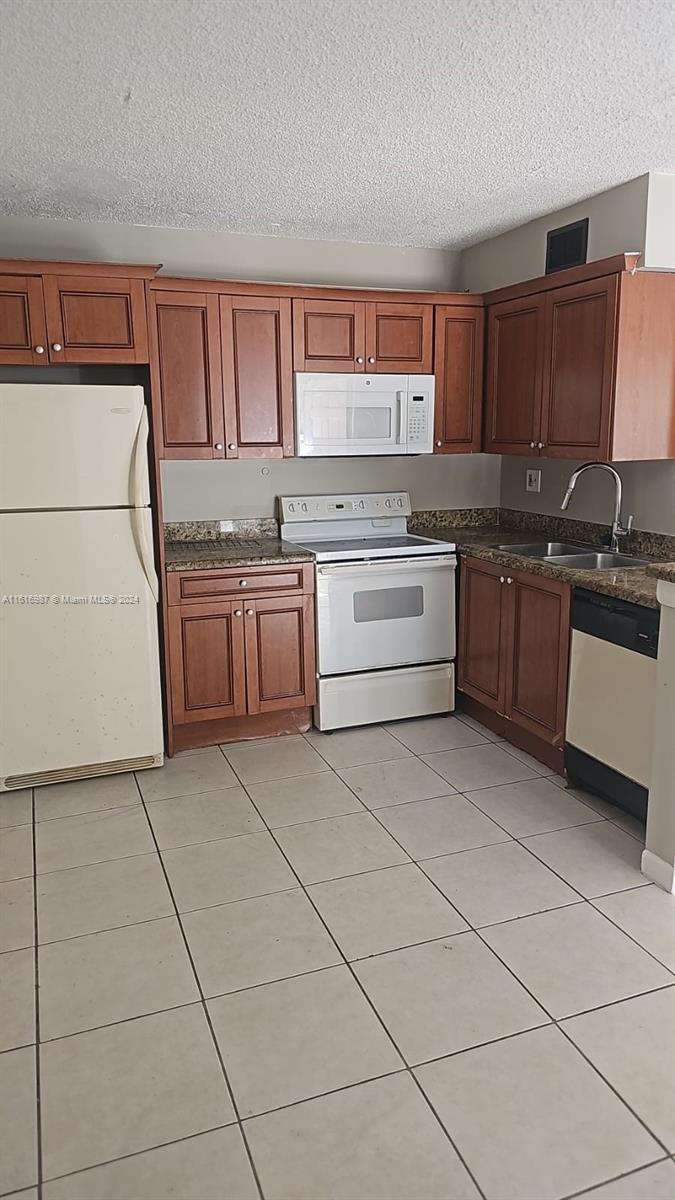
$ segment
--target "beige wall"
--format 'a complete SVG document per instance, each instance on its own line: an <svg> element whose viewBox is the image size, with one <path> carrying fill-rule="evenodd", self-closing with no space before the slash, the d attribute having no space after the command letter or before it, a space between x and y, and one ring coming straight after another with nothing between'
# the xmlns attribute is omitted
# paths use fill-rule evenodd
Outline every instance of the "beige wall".
<svg viewBox="0 0 675 1200"><path fill-rule="evenodd" d="M675 463L667 461L613 464L620 474L624 487L623 517L634 514L636 528L675 535ZM558 514L570 475L580 463L569 461L504 457L502 461L501 486L501 504L506 507L549 514ZM586 472L578 483L566 515L572 518L607 523L612 520L614 493L612 481L605 472ZM536 467L542 470L542 488L539 494L525 492L525 476L527 467Z"/></svg>
<svg viewBox="0 0 675 1200"><path fill-rule="evenodd" d="M246 280L430 290L452 290L458 279L459 253L435 249L292 239L281 237L243 235L190 229L160 228L75 221L0 217L0 257L21 257L162 263L166 274L199 275Z"/></svg>
<svg viewBox="0 0 675 1200"><path fill-rule="evenodd" d="M189 462L185 461L165 461L162 465L164 520L217 519L275 515L275 498L280 495L311 494L357 491L409 490L414 509L493 506L499 503L500 457L485 455L450 455L363 459L291 459L280 461Z"/></svg>

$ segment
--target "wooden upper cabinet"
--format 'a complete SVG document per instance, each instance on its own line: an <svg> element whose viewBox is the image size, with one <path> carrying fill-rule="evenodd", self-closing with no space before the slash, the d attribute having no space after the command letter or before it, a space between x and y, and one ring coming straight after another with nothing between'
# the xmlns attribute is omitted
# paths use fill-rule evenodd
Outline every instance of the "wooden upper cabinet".
<svg viewBox="0 0 675 1200"><path fill-rule="evenodd" d="M437 306L435 312L435 356L434 360L435 392L434 451L438 453L458 453L479 451L481 447L482 382L483 376L483 335L484 309L472 307Z"/></svg>
<svg viewBox="0 0 675 1200"><path fill-rule="evenodd" d="M255 600L245 607L245 619L248 711L251 715L312 705L315 699L315 656L314 601L311 595L295 597L284 597Z"/></svg>
<svg viewBox="0 0 675 1200"><path fill-rule="evenodd" d="M608 458L611 454L610 432L617 319L618 277L614 275L550 291L545 294L546 311L541 436L543 454L550 457L589 458Z"/></svg>
<svg viewBox="0 0 675 1200"><path fill-rule="evenodd" d="M293 301L293 323L294 327L293 356L295 370L305 372L361 372L365 370L365 303L314 299L299 299Z"/></svg>
<svg viewBox="0 0 675 1200"><path fill-rule="evenodd" d="M509 609L507 618L510 631L511 650L507 658L505 697L505 715L516 724L555 746L562 746L565 722L570 631L570 587L566 583L521 572L507 572L507 578L512 581L503 591Z"/></svg>
<svg viewBox="0 0 675 1200"><path fill-rule="evenodd" d="M78 277L45 274L43 281L50 358L52 362L85 363L136 363L148 361L148 343L143 279L119 277L106 278L87 276Z"/></svg>
<svg viewBox="0 0 675 1200"><path fill-rule="evenodd" d="M508 648L508 633L503 602L505 569L485 560L461 556L458 648L458 684L460 689L495 711L503 711L505 683L506 678L504 658Z"/></svg>
<svg viewBox="0 0 675 1200"><path fill-rule="evenodd" d="M149 290L149 297L152 390L160 457L187 459L224 457L224 427L218 295L211 293L155 291Z"/></svg>
<svg viewBox="0 0 675 1200"><path fill-rule="evenodd" d="M226 456L234 458L287 457L294 455L291 299L270 297L220 296L221 339L226 441Z"/></svg>
<svg viewBox="0 0 675 1200"><path fill-rule="evenodd" d="M394 374L404 373L417 374L430 374L433 368L433 338L434 310L431 304L418 304L367 302L366 306L366 371Z"/></svg>
<svg viewBox="0 0 675 1200"><path fill-rule="evenodd" d="M485 448L491 452L509 454L536 454L540 435L545 303L542 295L537 294L496 304L489 308L487 323Z"/></svg>
<svg viewBox="0 0 675 1200"><path fill-rule="evenodd" d="M172 717L174 722L179 724L242 715L246 712L246 682L244 616L241 604L220 601L209 604L175 606L168 609L168 630Z"/></svg>
<svg viewBox="0 0 675 1200"><path fill-rule="evenodd" d="M0 364L33 365L44 365L48 360L48 349L42 283L41 277L0 275Z"/></svg>

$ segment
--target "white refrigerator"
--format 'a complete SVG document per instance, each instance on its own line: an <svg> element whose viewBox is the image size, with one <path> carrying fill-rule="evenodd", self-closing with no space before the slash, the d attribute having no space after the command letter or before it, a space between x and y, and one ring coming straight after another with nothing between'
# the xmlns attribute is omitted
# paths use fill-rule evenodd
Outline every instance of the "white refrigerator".
<svg viewBox="0 0 675 1200"><path fill-rule="evenodd" d="M154 563L148 468L148 420L142 387L35 384L0 384L0 791L160 765L164 758L158 636L158 583Z"/></svg>

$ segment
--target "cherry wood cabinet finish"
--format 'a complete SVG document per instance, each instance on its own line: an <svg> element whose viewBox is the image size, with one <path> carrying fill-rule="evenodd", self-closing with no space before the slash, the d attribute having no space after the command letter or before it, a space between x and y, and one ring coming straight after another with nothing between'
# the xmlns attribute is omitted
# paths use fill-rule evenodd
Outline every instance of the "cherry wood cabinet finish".
<svg viewBox="0 0 675 1200"><path fill-rule="evenodd" d="M505 716L511 721L555 746L563 746L565 720L570 630L570 612L571 590L568 584L522 572L507 574L514 583L505 585L505 599L509 607L507 618L512 648L506 658Z"/></svg>
<svg viewBox="0 0 675 1200"><path fill-rule="evenodd" d="M542 453L548 457L591 458L607 458L611 455L610 437L618 287L618 277L613 275L549 291L545 295L545 329L541 429Z"/></svg>
<svg viewBox="0 0 675 1200"><path fill-rule="evenodd" d="M325 299L298 299L293 301L293 321L294 333L293 358L295 370L307 372L363 372L365 368L365 306L364 302L340 301Z"/></svg>
<svg viewBox="0 0 675 1200"><path fill-rule="evenodd" d="M619 299L611 454L614 460L675 458L675 274L670 272L638 272L621 274L619 281Z"/></svg>
<svg viewBox="0 0 675 1200"><path fill-rule="evenodd" d="M285 297L295 300L341 301L346 303L367 302L457 305L483 307L483 295L475 293L435 291L414 291L395 289L333 287L324 285L284 284L268 281L257 282L211 278L189 278L158 275L149 283L152 290L177 290L212 291L220 294L268 297ZM18 267L14 273L23 273Z"/></svg>
<svg viewBox="0 0 675 1200"><path fill-rule="evenodd" d="M252 715L311 705L315 699L315 656L314 601L312 596L257 599L246 605L245 612L247 704L248 713Z"/></svg>
<svg viewBox="0 0 675 1200"><path fill-rule="evenodd" d="M590 280L597 280L605 276L616 275L626 272L631 273L636 270L641 256L639 253L624 253L535 278L485 293L483 299L486 305L490 305L513 299L521 299L529 295L537 294Z"/></svg>
<svg viewBox="0 0 675 1200"><path fill-rule="evenodd" d="M191 292L148 292L151 357L151 378L153 407L157 432L156 443L160 457L181 459L224 458L224 424L218 299L216 295Z"/></svg>
<svg viewBox="0 0 675 1200"><path fill-rule="evenodd" d="M168 609L172 717L175 724L242 715L246 712L245 654L244 618L242 608L234 602L220 602L207 605L187 605Z"/></svg>
<svg viewBox="0 0 675 1200"><path fill-rule="evenodd" d="M434 453L455 453L478 452L481 448L481 421L482 403L484 311L474 307L438 306L435 310L435 355L434 359L435 393Z"/></svg>
<svg viewBox="0 0 675 1200"><path fill-rule="evenodd" d="M537 455L537 444L540 440L542 375L543 371L545 303L541 294L498 303L489 308L487 320L485 449L493 453Z"/></svg>
<svg viewBox="0 0 675 1200"><path fill-rule="evenodd" d="M167 596L169 604L209 602L220 597L231 598L237 595L243 598L284 594L312 593L314 589L314 568L312 562L295 564L221 569L209 568L202 571L167 572Z"/></svg>
<svg viewBox="0 0 675 1200"><path fill-rule="evenodd" d="M152 280L161 268L161 264L136 264L104 262L64 260L13 259L0 259L0 274L6 274L43 276L48 274L72 277L85 277Z"/></svg>
<svg viewBox="0 0 675 1200"><path fill-rule="evenodd" d="M49 359L42 283L39 277L11 275L0 275L0 364L29 365L44 365Z"/></svg>
<svg viewBox="0 0 675 1200"><path fill-rule="evenodd" d="M426 304L366 302L366 369L381 373L429 374L432 370L432 360L434 317L433 307Z"/></svg>
<svg viewBox="0 0 675 1200"><path fill-rule="evenodd" d="M140 363L148 361L148 343L143 279L118 277L109 278L44 274L43 281L50 361L55 362L82 363Z"/></svg>
<svg viewBox="0 0 675 1200"><path fill-rule="evenodd" d="M226 457L231 458L290 457L294 452L292 334L291 301L287 298L220 296L221 338L226 440Z"/></svg>
<svg viewBox="0 0 675 1200"><path fill-rule="evenodd" d="M504 608L503 598L505 570L485 560L461 556L458 646L458 687L495 711L503 712L506 680L504 662L508 647L507 615Z"/></svg>

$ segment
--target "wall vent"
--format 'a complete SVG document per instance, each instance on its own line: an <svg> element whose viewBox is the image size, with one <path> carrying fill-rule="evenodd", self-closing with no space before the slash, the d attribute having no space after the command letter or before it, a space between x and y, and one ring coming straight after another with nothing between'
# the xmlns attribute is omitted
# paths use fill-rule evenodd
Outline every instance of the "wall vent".
<svg viewBox="0 0 675 1200"><path fill-rule="evenodd" d="M589 217L547 232L546 253L546 274L585 264L587 260L587 249L589 222Z"/></svg>

